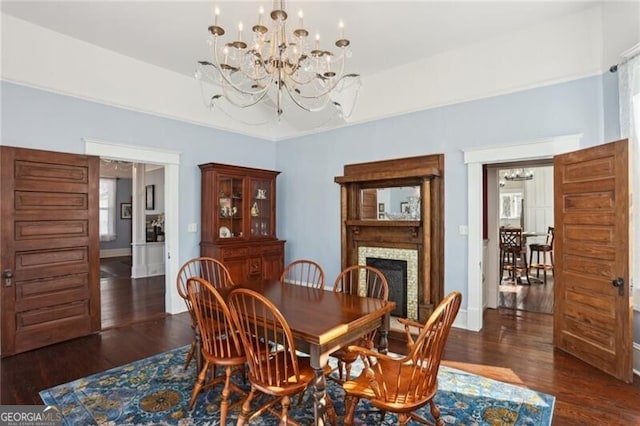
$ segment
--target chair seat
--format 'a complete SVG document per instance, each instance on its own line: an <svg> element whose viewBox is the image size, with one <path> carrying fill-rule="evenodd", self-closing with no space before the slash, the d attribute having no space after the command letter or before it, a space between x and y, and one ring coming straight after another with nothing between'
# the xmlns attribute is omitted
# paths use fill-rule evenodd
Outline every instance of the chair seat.
<svg viewBox="0 0 640 426"><path fill-rule="evenodd" d="M551 251L553 247L547 244L530 244L530 248L531 250L544 251Z"/></svg>
<svg viewBox="0 0 640 426"><path fill-rule="evenodd" d="M394 389L393 393L386 396L387 401L377 398L370 384L370 380L365 370L356 378L343 384L343 387L346 393L354 395L371 400L372 403L379 408L387 407L391 411L413 411L423 405L425 396L421 395L418 400L412 401L412 393L410 388L413 382L410 380L402 380L398 381L398 377L410 377L415 380L417 378L410 373L416 373L413 364L385 363L385 367L382 374L375 370L375 381L380 384L383 383L393 383L393 386L388 386L387 390ZM434 396L437 389L435 385L428 398Z"/></svg>

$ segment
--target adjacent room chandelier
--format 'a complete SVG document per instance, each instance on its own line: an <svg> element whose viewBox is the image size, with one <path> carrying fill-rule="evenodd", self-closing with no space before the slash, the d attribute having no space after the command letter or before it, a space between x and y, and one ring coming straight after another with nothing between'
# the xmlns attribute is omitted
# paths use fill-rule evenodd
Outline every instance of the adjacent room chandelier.
<svg viewBox="0 0 640 426"><path fill-rule="evenodd" d="M533 179L534 175L533 171L529 169L528 171L523 168L518 169L514 169L508 170L504 173L503 178L508 181L524 181Z"/></svg>
<svg viewBox="0 0 640 426"><path fill-rule="evenodd" d="M344 24L340 22L338 32L339 36L335 43L337 53L322 48L319 33L313 41L309 41L309 31L304 27L302 10L298 14L298 19L295 24L289 21L284 0L273 1L273 9L269 14L271 22L264 22L264 9L260 6L257 24L253 25L249 34L245 34L242 22L238 24L238 31L230 41L221 41L226 32L219 23L220 11L216 6L214 24L208 27L211 52L209 60L197 62L196 78L203 84L214 88L213 95L205 100L212 109L222 98L239 108L247 108L269 100L274 104L277 118L282 115L286 96L301 109L308 111L319 111L332 104L342 116L350 116L360 83L359 74L344 74L346 59L351 56L349 40L344 37ZM350 87L356 89L347 106L336 94ZM289 23L294 29L288 28Z"/></svg>

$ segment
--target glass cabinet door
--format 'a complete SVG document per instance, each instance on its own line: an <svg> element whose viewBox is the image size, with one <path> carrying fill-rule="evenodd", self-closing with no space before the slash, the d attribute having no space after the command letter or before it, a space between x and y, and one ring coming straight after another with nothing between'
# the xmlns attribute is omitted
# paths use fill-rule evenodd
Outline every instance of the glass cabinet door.
<svg viewBox="0 0 640 426"><path fill-rule="evenodd" d="M215 213L218 217L218 238L222 239L231 238L243 238L243 179L234 177L224 176L220 176L218 182L218 211Z"/></svg>
<svg viewBox="0 0 640 426"><path fill-rule="evenodd" d="M273 198L271 180L251 180L251 195L250 218L250 232L252 237L266 237L273 235L272 222L272 202Z"/></svg>

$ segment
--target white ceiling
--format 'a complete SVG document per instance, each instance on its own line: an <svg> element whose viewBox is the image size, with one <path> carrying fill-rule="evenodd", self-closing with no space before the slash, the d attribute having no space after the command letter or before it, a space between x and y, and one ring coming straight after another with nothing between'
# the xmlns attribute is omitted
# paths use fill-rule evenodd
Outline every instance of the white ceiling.
<svg viewBox="0 0 640 426"><path fill-rule="evenodd" d="M304 11L305 25L313 35L317 31L323 40L332 41L338 36L337 22L342 19L345 24L345 36L351 40L353 55L346 70L366 77L400 65L423 60L437 54L518 31L545 21L563 17L593 7L596 1L410 1L304 1L287 2L288 13L294 20L300 8ZM221 9L220 24L227 28L227 33L235 34L236 23L242 19L246 28L257 22L257 10L261 3L269 10L271 2L239 1L196 2L180 1L3 1L0 6L3 13L104 48L190 77L194 75L196 61L207 59L207 27L212 24L214 3Z"/></svg>

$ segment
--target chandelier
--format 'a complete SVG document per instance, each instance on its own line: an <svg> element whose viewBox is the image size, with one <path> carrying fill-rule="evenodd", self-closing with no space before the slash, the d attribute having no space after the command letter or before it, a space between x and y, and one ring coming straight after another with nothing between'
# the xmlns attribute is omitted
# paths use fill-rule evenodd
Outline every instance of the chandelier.
<svg viewBox="0 0 640 426"><path fill-rule="evenodd" d="M532 170L526 170L521 168L519 169L514 169L508 170L504 173L503 178L508 181L524 181L533 179L534 174Z"/></svg>
<svg viewBox="0 0 640 426"><path fill-rule="evenodd" d="M284 105L291 100L297 107L310 112L319 111L330 105L343 117L351 114L360 84L359 74L344 73L346 59L351 56L350 41L344 37L344 24L339 22L339 36L335 44L337 53L321 48L319 33L315 35L314 41L309 41L309 32L304 26L302 10L298 14L298 22L291 31L288 27L289 22L284 0L273 1L273 9L270 13L270 23L264 22L264 9L260 6L257 24L253 25L249 35L244 34L244 24L239 23L235 39L224 42L225 29L219 23L220 11L216 6L214 24L208 27L211 52L209 60L198 62L196 76L205 87L214 89L212 95L207 97L205 101L211 109L223 99L240 109L271 101L278 118L283 114ZM338 95L348 88L355 89L347 91L354 94L350 97Z"/></svg>

